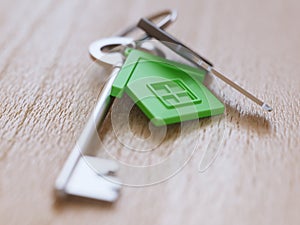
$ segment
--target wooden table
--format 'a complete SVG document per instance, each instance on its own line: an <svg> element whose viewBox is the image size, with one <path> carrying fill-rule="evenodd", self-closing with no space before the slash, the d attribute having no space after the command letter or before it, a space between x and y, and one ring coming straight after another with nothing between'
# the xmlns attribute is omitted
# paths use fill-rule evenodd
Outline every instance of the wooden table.
<svg viewBox="0 0 300 225"><path fill-rule="evenodd" d="M299 224L300 194L299 111L300 103L299 98L300 76L299 61L300 55L299 2L291 0L262 1L258 0L246 1L231 0L227 1L173 1L168 3L160 1L49 1L12 0L2 1L0 9L0 141L0 224L144 224L274 224ZM211 89L226 105L226 115L214 119L200 121L198 129L191 130L184 140L176 141L177 125L168 128L169 139L161 144L167 149L187 149L196 141L200 142L193 157L177 175L159 184L143 188L123 187L119 200L114 205L77 199L58 201L53 194L54 182L85 123L99 93L99 86L107 74L101 66L90 70L91 60L86 49L92 41L109 36L129 24L134 23L141 17L166 8L174 8L179 10L179 20L167 30L214 62L217 67L238 83L273 106L273 113L267 113L217 79L212 82ZM149 134L146 117L135 107L130 114L131 132L138 138L147 138ZM108 117L102 135L108 147L122 149L113 133L111 121ZM206 149L218 150L218 156L207 170L199 172L199 163ZM130 100L126 97L115 104L125 108L131 104ZM136 144L133 137L130 144Z"/></svg>

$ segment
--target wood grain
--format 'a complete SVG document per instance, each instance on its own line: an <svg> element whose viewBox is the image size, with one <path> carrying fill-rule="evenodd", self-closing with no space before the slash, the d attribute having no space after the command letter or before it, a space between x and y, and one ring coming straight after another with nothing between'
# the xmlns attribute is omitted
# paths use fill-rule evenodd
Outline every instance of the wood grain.
<svg viewBox="0 0 300 225"><path fill-rule="evenodd" d="M174 1L170 2L154 1L85 1L81 0L67 1L55 1L12 0L1 2L0 13L0 203L0 224L209 224L256 224L297 225L300 220L300 155L299 151L300 89L299 65L300 51L300 31L298 27L300 3L294 0L212 1ZM102 67L92 67L87 48L92 41L111 35L125 26L136 21L141 17L166 8L176 8L179 12L178 21L168 30L215 63L216 67L247 89L272 105L275 111L266 113L239 94L216 79L211 83L211 90L226 103L226 114L211 121L199 121L200 129L191 129L184 140L175 141L179 130L176 125L168 129L168 139L163 142L161 150L153 158L139 159L146 163L159 159L173 149L187 149L197 140L198 146L191 160L178 174L165 182L144 188L123 188L120 199L114 204L97 203L79 199L70 199L66 201L57 201L53 193L54 182L85 123L99 93L99 87L107 73ZM146 118L135 107L130 115L131 130L136 137L145 138L150 134ZM100 136L107 147L122 154L122 148L116 139L109 117ZM199 163L207 148L215 149L218 142L219 155L209 169L199 173ZM116 110L128 107L131 103L127 97L115 103ZM139 145L134 138L127 143L134 145Z"/></svg>

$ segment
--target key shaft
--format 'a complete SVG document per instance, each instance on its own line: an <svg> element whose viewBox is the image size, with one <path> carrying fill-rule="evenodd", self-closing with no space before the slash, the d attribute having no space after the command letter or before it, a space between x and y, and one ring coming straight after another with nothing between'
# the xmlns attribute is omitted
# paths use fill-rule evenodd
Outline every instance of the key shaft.
<svg viewBox="0 0 300 225"><path fill-rule="evenodd" d="M55 187L58 195L61 196L68 194L66 188L75 168L81 157L92 154L92 152L99 141L98 131L103 123L109 110L115 98L110 95L112 86L115 79L121 67L115 67L112 72L108 80L104 86L100 94L97 104L90 117L86 125L75 146L64 165L64 166L59 176L56 181Z"/></svg>

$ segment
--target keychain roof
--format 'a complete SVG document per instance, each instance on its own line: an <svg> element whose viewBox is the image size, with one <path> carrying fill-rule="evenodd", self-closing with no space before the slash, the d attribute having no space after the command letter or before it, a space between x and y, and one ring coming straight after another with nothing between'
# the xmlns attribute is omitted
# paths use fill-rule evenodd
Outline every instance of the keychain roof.
<svg viewBox="0 0 300 225"><path fill-rule="evenodd" d="M174 37L162 29L158 27L153 23L146 18L142 18L139 22L137 26L146 32L150 36L155 38L160 41L165 45L178 54L184 58L188 60L194 64L198 67L203 68L212 74L216 76L247 97L257 104L261 106L265 111L271 112L272 108L267 104L250 93L226 77L220 72L213 68L213 65L206 59L183 44L178 40Z"/></svg>

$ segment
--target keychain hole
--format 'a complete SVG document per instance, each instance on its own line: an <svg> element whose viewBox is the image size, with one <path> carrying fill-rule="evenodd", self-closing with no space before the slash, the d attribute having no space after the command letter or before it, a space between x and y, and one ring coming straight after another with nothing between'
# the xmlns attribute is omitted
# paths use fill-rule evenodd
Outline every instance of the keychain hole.
<svg viewBox="0 0 300 225"><path fill-rule="evenodd" d="M99 49L103 52L108 53L114 48L120 46L120 44L112 44L110 45L103 46L102 48Z"/></svg>
<svg viewBox="0 0 300 225"><path fill-rule="evenodd" d="M120 44L114 44L103 46L104 47L100 48L100 52L101 51L105 53L111 53L114 48L120 47L124 46L122 47L135 48L135 44L133 43L131 43L126 45Z"/></svg>

